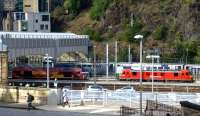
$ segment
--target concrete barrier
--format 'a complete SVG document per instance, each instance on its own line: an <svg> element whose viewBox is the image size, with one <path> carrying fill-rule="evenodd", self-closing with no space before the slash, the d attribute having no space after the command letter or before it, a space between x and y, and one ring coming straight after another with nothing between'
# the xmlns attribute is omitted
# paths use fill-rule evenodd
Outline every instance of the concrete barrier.
<svg viewBox="0 0 200 116"><path fill-rule="evenodd" d="M49 91L47 103L49 105L57 105L61 103L61 98L60 100L61 96L61 90L59 89L50 89Z"/></svg>

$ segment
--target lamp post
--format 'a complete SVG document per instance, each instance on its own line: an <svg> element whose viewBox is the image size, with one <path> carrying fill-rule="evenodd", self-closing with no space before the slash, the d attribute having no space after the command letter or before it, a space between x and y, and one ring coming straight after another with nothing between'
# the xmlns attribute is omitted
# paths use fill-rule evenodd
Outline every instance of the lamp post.
<svg viewBox="0 0 200 116"><path fill-rule="evenodd" d="M131 53L130 47L130 43L128 46L128 62L131 63L131 54L130 51Z"/></svg>
<svg viewBox="0 0 200 116"><path fill-rule="evenodd" d="M115 41L115 77L117 73L117 62L118 58L117 60L118 47L118 43L119 42Z"/></svg>
<svg viewBox="0 0 200 116"><path fill-rule="evenodd" d="M96 46L92 46L94 47L93 50L93 56L94 60L93 58L94 62L94 63L93 67L94 65L93 69L94 73L93 71L94 75L94 84L96 84L96 50L95 52Z"/></svg>
<svg viewBox="0 0 200 116"><path fill-rule="evenodd" d="M106 47L106 80L108 80L109 72L109 57L108 54L109 56L108 52L109 46L107 42Z"/></svg>
<svg viewBox="0 0 200 116"><path fill-rule="evenodd" d="M152 96L154 92L154 73L153 75L154 69L154 57L156 59L160 58L160 56L154 55L149 55L145 57L147 58L151 58L152 60L152 76L151 74L152 82Z"/></svg>
<svg viewBox="0 0 200 116"><path fill-rule="evenodd" d="M142 116L142 43L143 35L135 35L134 38L140 40L140 116Z"/></svg>
<svg viewBox="0 0 200 116"><path fill-rule="evenodd" d="M49 88L49 58L48 54L46 54L47 62L47 88Z"/></svg>

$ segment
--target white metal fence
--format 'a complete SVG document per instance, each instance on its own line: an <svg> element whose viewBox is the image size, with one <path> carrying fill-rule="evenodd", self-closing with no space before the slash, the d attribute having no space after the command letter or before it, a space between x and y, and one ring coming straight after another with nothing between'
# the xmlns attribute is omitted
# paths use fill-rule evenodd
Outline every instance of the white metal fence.
<svg viewBox="0 0 200 116"><path fill-rule="evenodd" d="M118 92L109 90L107 91L97 91L77 90L69 90L68 93L68 97L70 101L69 101L72 106L75 105L81 105L79 104L89 105L93 104L94 105L101 105L118 106L125 105L130 107L139 108L140 94L139 92ZM143 105L144 103L143 107L144 109L146 102L146 100L152 100L157 101L161 103L173 105L178 106L180 101L189 101L195 103L200 103L200 93L193 93L167 92L152 93L150 92L143 92L142 97ZM61 95L59 95L58 94L60 103L62 103L62 96L62 92L57 92L61 94Z"/></svg>

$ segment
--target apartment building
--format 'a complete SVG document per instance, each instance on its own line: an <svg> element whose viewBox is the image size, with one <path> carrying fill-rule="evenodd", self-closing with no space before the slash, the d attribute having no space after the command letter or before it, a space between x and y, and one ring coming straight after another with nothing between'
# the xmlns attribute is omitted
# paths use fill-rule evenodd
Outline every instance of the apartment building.
<svg viewBox="0 0 200 116"><path fill-rule="evenodd" d="M13 15L14 18L13 31L18 32L50 32L51 28L50 27L50 16L48 12L32 13L34 12L25 13L27 12L14 12Z"/></svg>
<svg viewBox="0 0 200 116"><path fill-rule="evenodd" d="M49 10L49 0L0 0L0 3L4 3L2 4L0 4L0 17L1 15L0 22L0 30L7 31L12 31L19 32L23 31L28 32L50 32L51 28L50 25L50 13L48 12Z"/></svg>

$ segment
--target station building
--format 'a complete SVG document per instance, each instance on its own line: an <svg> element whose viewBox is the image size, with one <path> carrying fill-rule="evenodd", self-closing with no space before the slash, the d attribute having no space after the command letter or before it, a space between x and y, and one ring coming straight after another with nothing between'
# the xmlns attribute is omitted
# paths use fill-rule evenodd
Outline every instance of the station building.
<svg viewBox="0 0 200 116"><path fill-rule="evenodd" d="M43 55L48 54L48 55L53 57L56 58L62 54L64 53L73 52L79 52L87 55L89 46L91 46L91 43L89 39L88 35L77 35L73 33L68 32L66 33L43 33L37 32L39 33L27 32L0 32L0 42L1 46L3 46L7 48L8 54L8 59L11 60L15 59L15 58L20 56L37 55Z"/></svg>
<svg viewBox="0 0 200 116"><path fill-rule="evenodd" d="M8 63L9 61L13 61L18 57L22 56L39 55L44 56L47 54L52 57L56 58L64 53L72 52L79 52L84 54L87 55L89 51L89 48L91 45L88 35L79 35L72 33L69 32L65 33L43 33L37 32L39 33L27 32L0 32L0 82L6 80L8 76Z"/></svg>

